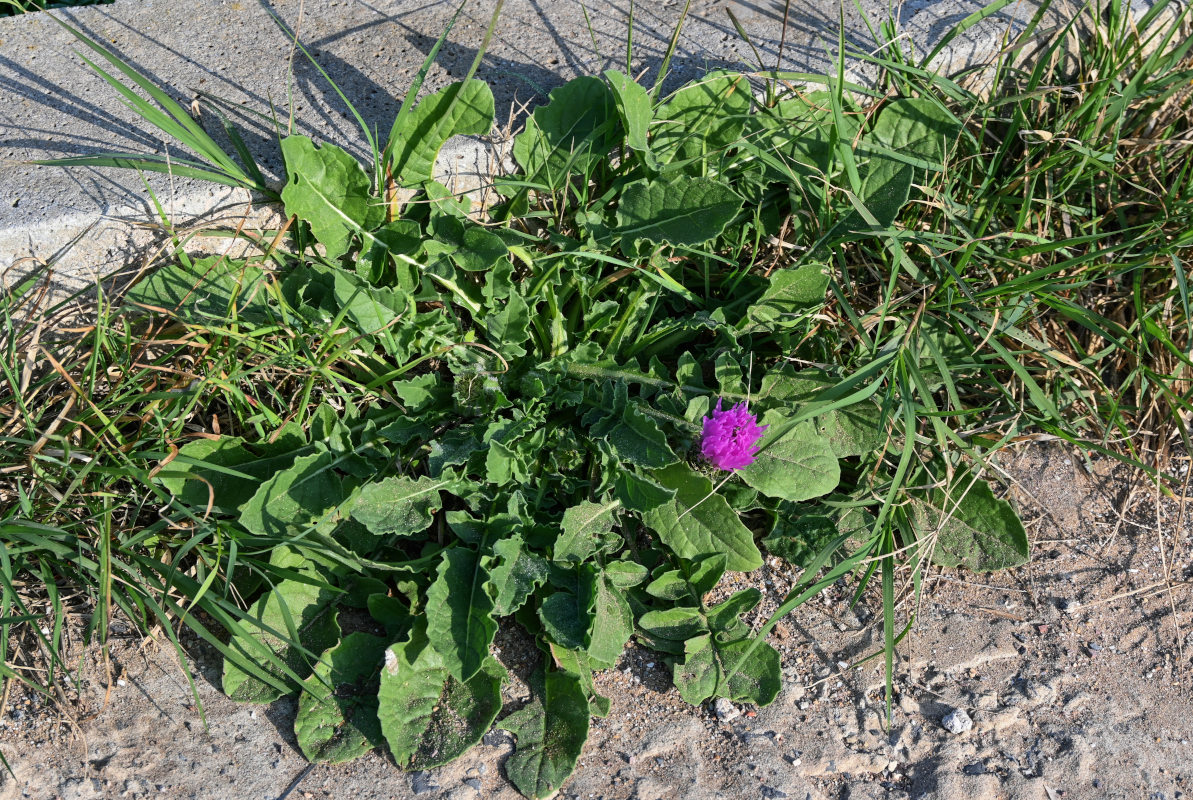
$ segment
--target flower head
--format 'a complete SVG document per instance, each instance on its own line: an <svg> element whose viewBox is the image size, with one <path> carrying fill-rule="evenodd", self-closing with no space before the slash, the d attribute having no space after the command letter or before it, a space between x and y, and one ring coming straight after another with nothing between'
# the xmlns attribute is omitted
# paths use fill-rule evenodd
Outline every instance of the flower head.
<svg viewBox="0 0 1193 800"><path fill-rule="evenodd" d="M740 403L727 410L722 410L722 400L718 399L712 415L704 419L700 453L715 467L722 470L733 470L743 468L753 463L758 448L756 444L768 426L759 426L755 415L749 412L745 403Z"/></svg>

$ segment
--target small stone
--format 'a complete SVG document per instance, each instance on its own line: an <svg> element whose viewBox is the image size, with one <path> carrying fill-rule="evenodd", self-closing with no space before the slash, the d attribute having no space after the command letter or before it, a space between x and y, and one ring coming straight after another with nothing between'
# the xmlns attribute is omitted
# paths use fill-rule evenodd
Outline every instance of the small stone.
<svg viewBox="0 0 1193 800"><path fill-rule="evenodd" d="M944 728L951 733L959 735L969 731L973 728L973 721L963 709L954 709L942 718L941 723Z"/></svg>
<svg viewBox="0 0 1193 800"><path fill-rule="evenodd" d="M979 762L975 762L963 767L962 771L964 775L973 776L984 775L987 771L984 765Z"/></svg>
<svg viewBox="0 0 1193 800"><path fill-rule="evenodd" d="M434 778L429 771L417 771L411 774L411 787L414 794L419 795L439 790L440 788L435 782Z"/></svg>
<svg viewBox="0 0 1193 800"><path fill-rule="evenodd" d="M480 780L476 778L467 778L463 780L463 784L471 788L477 792L481 792L482 784Z"/></svg>
<svg viewBox="0 0 1193 800"><path fill-rule="evenodd" d="M761 791L762 796L768 800L780 800L789 796L784 792L762 784Z"/></svg>
<svg viewBox="0 0 1193 800"><path fill-rule="evenodd" d="M508 740L508 734L505 730L495 728L484 734L482 741L485 746L494 747L498 747L504 745Z"/></svg>
<svg viewBox="0 0 1193 800"><path fill-rule="evenodd" d="M718 698L714 704L713 710L719 720L724 723L731 722L741 717L741 711L726 698Z"/></svg>

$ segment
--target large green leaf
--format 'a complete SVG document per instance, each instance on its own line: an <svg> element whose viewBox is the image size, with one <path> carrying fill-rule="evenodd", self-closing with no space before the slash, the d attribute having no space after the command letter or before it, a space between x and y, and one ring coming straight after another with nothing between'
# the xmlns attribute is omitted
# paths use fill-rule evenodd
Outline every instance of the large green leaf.
<svg viewBox="0 0 1193 800"><path fill-rule="evenodd" d="M744 662L738 663L754 642L748 638L725 644L715 642L711 635L690 640L684 661L675 665L673 675L674 682L684 700L696 705L716 695L734 701L766 705L773 701L781 688L781 663L779 655L769 644L760 643ZM736 665L739 669L731 677L729 673Z"/></svg>
<svg viewBox="0 0 1193 800"><path fill-rule="evenodd" d="M871 133L875 142L902 156L929 162L932 169L942 169L944 160L957 141L962 128L960 122L941 105L927 98L899 98L884 104Z"/></svg>
<svg viewBox="0 0 1193 800"><path fill-rule="evenodd" d="M824 264L812 262L795 269L780 269L771 274L769 286L762 296L746 311L749 321L763 325L774 324L781 325L794 323L799 313L823 306L829 282L828 269Z"/></svg>
<svg viewBox="0 0 1193 800"><path fill-rule="evenodd" d="M281 195L287 215L294 215L309 224L316 239L325 247L328 258L337 258L347 251L351 234L359 227L370 231L384 220L384 210L380 202L370 195L370 179L356 159L340 147L331 144L315 145L309 137L292 134L281 141L288 179Z"/></svg>
<svg viewBox="0 0 1193 800"><path fill-rule="evenodd" d="M462 547L455 547L443 553L436 579L427 591L427 634L432 644L453 676L459 681L466 682L480 670L486 658L497 627L491 615L494 605L487 588L488 576L481 558L475 551Z"/></svg>
<svg viewBox="0 0 1193 800"><path fill-rule="evenodd" d="M484 322L496 350L511 356L522 356L526 351L522 344L530 337L531 308L519 293L511 292L508 298L500 304L502 308L485 316Z"/></svg>
<svg viewBox="0 0 1193 800"><path fill-rule="evenodd" d="M658 111L653 129L653 147L659 160L665 163L679 159L693 159L693 170L701 171L711 155L724 151L741 140L751 104L751 88L748 78L743 74L714 71L679 89Z"/></svg>
<svg viewBox="0 0 1193 800"><path fill-rule="evenodd" d="M375 684L386 646L384 639L361 632L353 632L344 637L340 644L325 653L315 667L314 674L304 681L294 728L297 741L308 761L342 763L356 758L381 744L382 733L377 714L377 699Z"/></svg>
<svg viewBox="0 0 1193 800"><path fill-rule="evenodd" d="M901 98L885 104L870 134L862 144L877 144L864 171L859 199L875 218L880 228L889 228L909 198L911 187L918 169L905 159L915 160L937 169L960 133L960 123L938 104L926 98ZM846 227L868 226L861 214L854 210L845 221Z"/></svg>
<svg viewBox="0 0 1193 800"><path fill-rule="evenodd" d="M571 592L559 590L550 594L539 604L539 618L548 641L559 645L569 650L584 650L585 640L591 621L586 610L582 609L578 597Z"/></svg>
<svg viewBox="0 0 1193 800"><path fill-rule="evenodd" d="M534 800L551 797L571 774L588 735L590 716L589 700L579 676L552 669L543 678L541 691L528 705L503 720L499 726L514 734L517 740L516 749L505 763L506 776L522 794Z"/></svg>
<svg viewBox="0 0 1193 800"><path fill-rule="evenodd" d="M299 647L313 654L319 654L335 644L340 634L334 607L338 594L333 589L298 580L286 580L279 583L255 603L248 616L261 627L252 627L249 621L244 622L246 633L232 636L228 646L241 654L279 682L294 682L294 678L286 675L280 665L267 660L265 653L271 654L295 676L308 675L310 663L317 655L308 658ZM233 699L241 702L268 703L284 695L283 690L248 673L231 660L225 657L222 681L224 692Z"/></svg>
<svg viewBox="0 0 1193 800"><path fill-rule="evenodd" d="M433 238L429 238L422 244L427 255L445 254L460 268L470 272L484 272L493 268L500 260L508 255L508 248L500 237L472 221L443 214L433 216L431 224Z"/></svg>
<svg viewBox="0 0 1193 800"><path fill-rule="evenodd" d="M549 568L546 559L527 548L521 536L515 534L494 543L493 552L499 562L490 569L491 583L494 589L494 616L506 616L515 612L524 604L536 587L544 582L548 574Z"/></svg>
<svg viewBox="0 0 1193 800"><path fill-rule="evenodd" d="M604 75L613 92L617 109L626 137L626 145L641 154L647 166L654 168L654 160L647 141L647 135L652 115L651 99L648 90L635 82L623 73L616 70L607 70Z"/></svg>
<svg viewBox="0 0 1193 800"><path fill-rule="evenodd" d="M570 173L583 173L598 161L604 161L618 138L618 113L613 93L605 82L595 77L582 76L550 92L548 103L535 109L522 133L515 137L512 150L515 158L525 172L527 180L553 188L562 187Z"/></svg>
<svg viewBox="0 0 1193 800"><path fill-rule="evenodd" d="M560 562L584 562L603 546L602 540L612 529L616 519L613 513L620 504L617 500L600 503L584 501L564 512L561 524L561 532L555 543L553 551L553 560Z"/></svg>
<svg viewBox="0 0 1193 800"><path fill-rule="evenodd" d="M675 499L642 515L644 522L657 533L664 544L680 557L691 559L710 554L724 554L728 570L749 571L762 565L762 560L750 530L744 526L738 516L721 496L714 493L712 481L681 463L651 472L661 485L676 491Z"/></svg>
<svg viewBox="0 0 1193 800"><path fill-rule="evenodd" d="M615 665L634 630L633 615L624 592L609 577L602 573L596 579L594 612L587 651L593 666L597 668L607 668Z"/></svg>
<svg viewBox="0 0 1193 800"><path fill-rule="evenodd" d="M410 641L393 645L385 652L385 664L381 671L377 713L383 734L398 765L407 769L429 769L449 762L460 756L478 742L492 723L501 708L501 683L505 676L505 670L492 658L485 659L480 670L464 683L454 678L440 655L429 643L423 630L416 627Z"/></svg>
<svg viewBox="0 0 1193 800"><path fill-rule="evenodd" d="M416 479L396 475L365 485L351 506L351 516L377 535L389 535L412 536L425 532L431 523L433 515L442 506L441 491L451 491L461 483L457 479L434 479L423 476Z"/></svg>
<svg viewBox="0 0 1193 800"><path fill-rule="evenodd" d="M266 289L265 270L242 259L231 259L226 256L211 256L184 262L164 264L155 268L147 277L130 288L123 298L125 303L163 309L180 318L197 324L211 318L224 319L230 317L259 323L268 319L271 296Z"/></svg>
<svg viewBox="0 0 1193 800"><path fill-rule="evenodd" d="M836 488L840 481L840 469L838 459L828 439L809 421L799 423L785 432L787 418L780 412L773 410L764 415L764 423L770 426L759 442L760 448L754 462L740 471L743 481L768 496L793 501L800 501L824 495Z"/></svg>
<svg viewBox="0 0 1193 800"><path fill-rule="evenodd" d="M660 467L676 462L679 458L671 448L664 433L656 422L639 409L636 401L627 403L620 413L604 418L590 428L589 432L592 437L604 437L615 449L623 462L643 467Z"/></svg>
<svg viewBox="0 0 1193 800"><path fill-rule="evenodd" d="M485 135L492 129L495 110L495 102L491 89L484 81L472 79L465 82L458 82L422 99L412 113L405 116L400 127L391 132L396 145L393 149L391 167L392 173L401 185L414 186L432 178L436 159L443 144L452 136L462 134Z"/></svg>
<svg viewBox="0 0 1193 800"><path fill-rule="evenodd" d="M838 536L838 526L830 517L816 513L813 507L796 505L785 501L777 504L775 525L771 533L763 540L763 544L769 552L797 567L805 567L831 542Z"/></svg>
<svg viewBox="0 0 1193 800"><path fill-rule="evenodd" d="M864 402L830 411L815 417L815 427L828 441L835 455L839 458L864 455L875 451L886 442L887 436L881 407L870 401Z"/></svg>
<svg viewBox="0 0 1193 800"><path fill-rule="evenodd" d="M932 550L934 562L946 567L962 566L977 572L985 572L1011 568L1028 561L1030 546L1026 532L1017 514L1007 501L996 498L987 482L973 477L969 470L958 470L948 487L913 493L910 505L911 518L921 538L938 531L938 537Z"/></svg>
<svg viewBox="0 0 1193 800"><path fill-rule="evenodd" d="M622 192L617 211L617 231L627 243L641 238L656 243L669 243L675 245L693 245L700 244L718 236L742 208L742 199L725 183L709 178L674 175L668 178L644 179L628 184Z"/></svg>
<svg viewBox="0 0 1193 800"><path fill-rule="evenodd" d="M290 467L277 473L261 484L252 497L240 507L240 523L249 531L264 536L284 536L314 526L326 513L344 501L346 492L342 479L332 468L337 459L333 453L326 450L297 458Z"/></svg>
<svg viewBox="0 0 1193 800"><path fill-rule="evenodd" d="M213 512L233 513L256 493L263 481L292 465L300 450L309 452L301 427L293 423L279 430L271 442L249 443L240 437L222 436L217 439L198 439L183 446L174 460L158 474L157 479L166 489L187 505L205 509L211 502Z"/></svg>
<svg viewBox="0 0 1193 800"><path fill-rule="evenodd" d="M624 507L630 510L645 513L653 510L673 499L675 495L675 490L664 487L650 479L629 469L624 469L619 472L615 487L616 495Z"/></svg>

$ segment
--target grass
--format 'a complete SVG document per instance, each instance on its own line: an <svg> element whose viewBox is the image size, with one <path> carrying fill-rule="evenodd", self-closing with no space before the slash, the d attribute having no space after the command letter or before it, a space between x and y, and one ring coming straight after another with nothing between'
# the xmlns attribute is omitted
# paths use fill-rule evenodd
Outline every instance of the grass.
<svg viewBox="0 0 1193 800"><path fill-rule="evenodd" d="M873 575L881 586L888 679L898 641L912 623L894 618L899 598L916 591L937 545L913 510L934 486L961 505L989 454L1019 442L1055 438L1122 459L1164 482L1167 456L1188 449L1193 396L1193 322L1186 261L1193 238L1193 41L1183 34L1189 18L1160 3L1137 23L1119 2L1086 8L1059 30L1041 31L1041 13L989 71L942 78L884 25L874 32L886 45L874 54L848 53L881 68L876 87L846 87L844 68L812 85L760 65L761 118L798 107L808 129L749 128L731 143L692 157L700 172L757 197L714 241L640 253L653 272L636 272L627 254L601 242L601 219L651 168L631 135L615 163L570 151L561 182L546 167L495 186L507 200L491 213L520 249L512 270L560 262L558 249L591 236L599 275L590 289L563 282L547 295L523 342L549 359L584 332L571 321L592 311L584 292L617 296L626 312L594 334L621 363L667 357L682 345L708 344L690 320L706 309L741 315L774 273L822 263L830 267L825 301L790 331L753 340L749 367L818 366L834 377L814 412L872 397L881 409L885 446L862 459L841 459L844 491L830 496L823 514L868 509L869 545L836 562L822 549L767 627L840 575L855 573L859 599ZM284 277L321 259L316 252L280 234L253 241L253 259L190 261L176 236L174 257L189 275L219 272L225 300L196 313L148 316L104 292L86 313L70 302L45 307L46 269L0 296L0 663L4 677L50 695L71 679L61 648L65 620L80 614L101 645L117 608L143 630L160 629L175 642L180 622L235 659L226 635L243 638L256 625L247 600L295 576L270 553L294 537L262 535L200 505L179 504L159 479L187 443L219 434L266 442L286 422L305 430L321 425L318 409L394 403L394 377L431 375L474 342L448 341L412 359L394 357L398 345L353 326L347 305L328 320L306 314ZM942 170L915 163L912 193L888 217L872 184L876 156L854 146L897 98L913 98L960 131ZM184 168L221 182L260 188L261 178L236 135L231 155L191 125L186 112L142 82L162 109L139 102L144 119L188 143L199 158ZM442 309L469 333L482 330L483 300L456 274L435 276L438 296L419 296L419 315ZM392 207L394 135L364 172ZM798 150L818 130L823 151ZM414 112L415 86L394 127ZM130 164L107 156L71 164ZM543 270L530 297L557 275ZM410 213L421 226L430 212L416 205ZM746 394L756 393L759 380L746 373ZM1080 30L1084 47L1066 46Z"/></svg>

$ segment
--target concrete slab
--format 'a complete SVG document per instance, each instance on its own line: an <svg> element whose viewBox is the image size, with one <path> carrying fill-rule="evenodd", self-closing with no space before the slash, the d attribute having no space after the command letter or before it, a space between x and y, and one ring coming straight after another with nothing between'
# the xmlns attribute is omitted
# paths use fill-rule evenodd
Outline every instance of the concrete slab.
<svg viewBox="0 0 1193 800"><path fill-rule="evenodd" d="M295 32L358 108L370 127L385 133L423 58L456 9L449 0L194 0L118 0L113 4L58 13L162 85L186 107L201 89L252 111L275 112L282 125L364 155L366 142L345 106L309 62L294 53L290 38ZM59 261L56 272L75 285L86 285L122 264L149 236L129 222L155 218L147 188L134 172L105 169L68 169L28 166L21 161L108 151L186 154L150 131L77 54L83 48L44 13L0 20L0 275L32 256L46 261L92 224L89 235ZM784 33L785 0L693 0L670 70L676 83L717 67L758 68L752 48L735 31L727 9L743 24L765 67L822 73L833 64L842 19L848 48L875 50L871 29L890 13L884 0L837 4L814 0L791 0ZM551 88L574 76L625 65L630 0L508 0L478 76L494 86L499 116L543 99ZM655 0L635 3L631 68L650 77L656 74L684 0ZM492 0L472 0L464 10L424 87L431 92L461 77L473 59L493 8ZM905 38L924 52L957 22L984 5L978 0L910 0L894 10ZM989 19L942 54L941 65L947 71L991 59L1008 30L1017 31L1036 8L1035 0L1024 0ZM178 220L242 204L249 199L218 186L151 174L147 184ZM245 112L236 119L250 147L272 180L282 172L276 130ZM479 161L475 145L462 145L443 162Z"/></svg>

